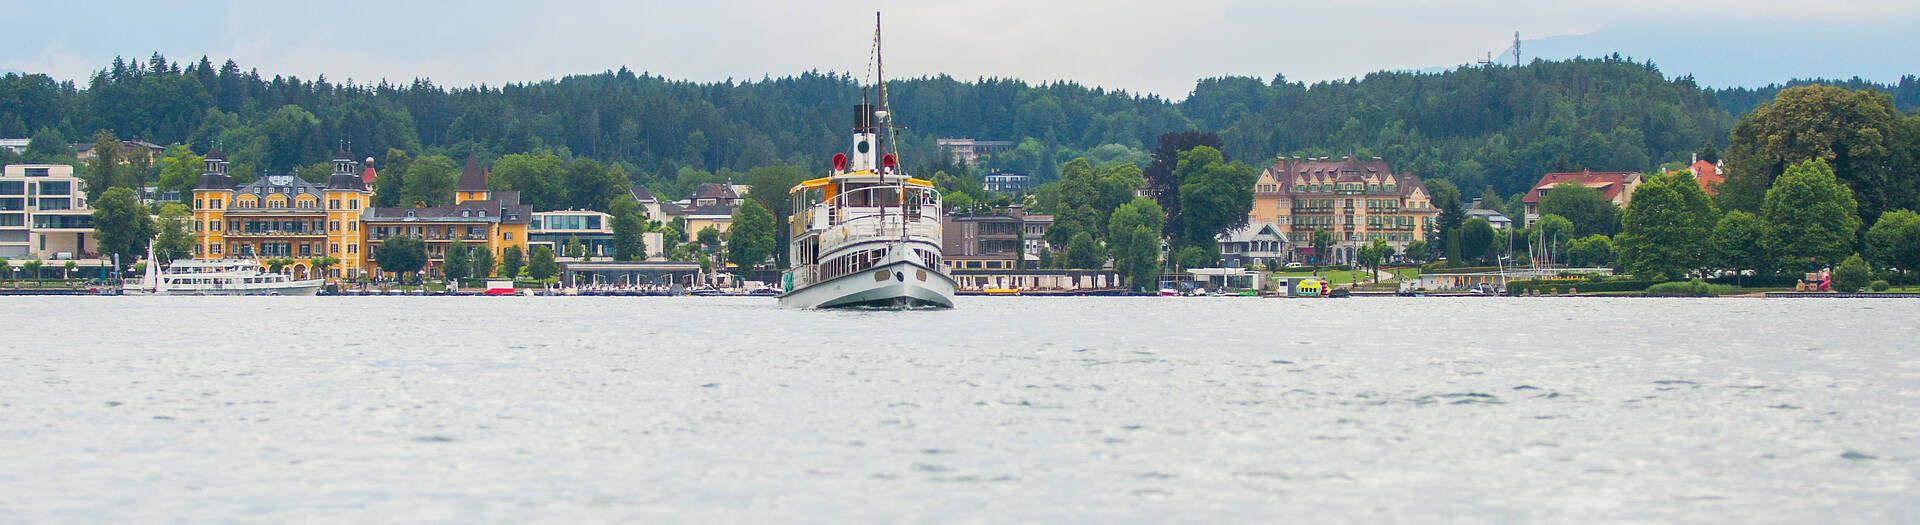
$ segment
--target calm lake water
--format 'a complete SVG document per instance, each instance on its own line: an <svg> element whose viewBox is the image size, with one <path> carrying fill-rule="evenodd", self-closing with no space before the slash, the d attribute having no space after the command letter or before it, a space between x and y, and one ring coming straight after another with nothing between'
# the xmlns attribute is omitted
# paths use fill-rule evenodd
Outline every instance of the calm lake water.
<svg viewBox="0 0 1920 525"><path fill-rule="evenodd" d="M955 311L853 312L779 310L771 298L44 298L0 298L0 522L434 521L439 522L1314 522L1319 523L1920 522L1920 300L1532 299L963 298Z"/></svg>

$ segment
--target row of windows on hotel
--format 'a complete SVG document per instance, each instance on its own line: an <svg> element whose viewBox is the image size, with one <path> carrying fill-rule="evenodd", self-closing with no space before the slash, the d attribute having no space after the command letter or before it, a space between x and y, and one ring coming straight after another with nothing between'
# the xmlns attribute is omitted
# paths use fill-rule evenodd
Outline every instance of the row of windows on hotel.
<svg viewBox="0 0 1920 525"><path fill-rule="evenodd" d="M1308 199L1294 201L1292 208L1296 210L1331 210L1337 203L1341 203L1342 199ZM1398 213L1401 206L1398 199L1365 199L1364 204L1368 211L1375 212ZM1344 199L1344 209L1353 210L1356 199ZM1289 207L1287 201L1280 201L1279 206L1283 208Z"/></svg>
<svg viewBox="0 0 1920 525"><path fill-rule="evenodd" d="M328 204L328 210L339 210L343 209L354 210L359 209L359 200L345 200L345 209L340 199L329 199ZM196 208L204 210L211 209L222 209L223 201L219 199L196 199ZM265 209L287 209L287 199L278 195L267 197ZM318 209L318 200L305 196L296 199L293 209ZM257 209L262 207L254 198L236 198L233 207L237 209Z"/></svg>
<svg viewBox="0 0 1920 525"><path fill-rule="evenodd" d="M285 233L292 234L338 232L342 231L342 221L324 221L326 230L322 230L323 221L257 221L231 220L226 223L227 231L243 233ZM483 226L446 226L436 227L414 226L381 226L374 229L374 238L378 239L393 235L408 235L437 240L443 240L461 237L467 240L487 240L488 228ZM220 221L195 222L195 231L220 231L223 225ZM358 232L358 222L345 222L345 231ZM502 231L503 240L512 240L512 231Z"/></svg>
<svg viewBox="0 0 1920 525"><path fill-rule="evenodd" d="M1324 184L1297 184L1293 187L1304 193L1326 193L1357 194L1365 192L1397 192L1397 184L1393 183L1382 184L1378 183L1367 184L1357 183ZM1259 192L1271 193L1280 191L1280 184L1259 184L1255 190Z"/></svg>
<svg viewBox="0 0 1920 525"><path fill-rule="evenodd" d="M321 243L303 243L270 242L266 243L233 243L225 250L230 254L242 256L288 256L311 257L319 255ZM195 247L195 255L207 254L218 255L222 254L222 243ZM428 245L427 250L428 255L433 258L442 258L449 245ZM327 253L338 256L342 254L342 243L329 243ZM357 244L347 242L344 246L346 255L358 255Z"/></svg>
<svg viewBox="0 0 1920 525"><path fill-rule="evenodd" d="M1349 227L1356 225L1355 216L1309 216L1279 217L1283 225L1288 224L1312 227L1331 227L1341 225ZM1367 216L1365 223L1370 228L1399 228L1412 229L1414 224L1414 217L1408 216ZM1430 227L1433 221L1432 217L1422 217L1423 227Z"/></svg>

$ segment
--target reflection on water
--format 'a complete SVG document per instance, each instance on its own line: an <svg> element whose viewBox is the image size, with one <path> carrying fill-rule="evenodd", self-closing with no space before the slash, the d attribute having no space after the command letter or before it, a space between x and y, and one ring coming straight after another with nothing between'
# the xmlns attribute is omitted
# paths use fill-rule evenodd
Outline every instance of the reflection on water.
<svg viewBox="0 0 1920 525"><path fill-rule="evenodd" d="M1909 326L1920 314L1918 301L1532 299L964 298L954 311L798 311L775 308L772 298L9 298L9 328L0 349L1 510L18 521L305 521L314 520L786 522L909 521L1270 521L1277 515L1346 522L1429 522L1435 516L1506 522L1920 520L1914 436L1920 436L1920 358Z"/></svg>

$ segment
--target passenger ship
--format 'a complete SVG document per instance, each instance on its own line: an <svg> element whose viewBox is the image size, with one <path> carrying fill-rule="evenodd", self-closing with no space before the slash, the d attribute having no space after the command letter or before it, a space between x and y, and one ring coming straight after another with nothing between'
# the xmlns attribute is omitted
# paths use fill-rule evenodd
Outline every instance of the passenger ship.
<svg viewBox="0 0 1920 525"><path fill-rule="evenodd" d="M287 275L265 271L259 262L251 260L205 260L184 259L174 261L162 272L149 272L143 279L141 289L133 292L159 295L315 295L323 283L324 279L293 280Z"/></svg>
<svg viewBox="0 0 1920 525"><path fill-rule="evenodd" d="M789 190L794 210L789 256L795 267L783 275L780 305L799 308L870 307L952 307L956 286L940 257L942 197L929 181L913 178L900 171L896 155L883 152L889 129L883 75L876 75L879 106L864 104L855 106L852 154L840 153L833 157L833 172L827 177L806 181ZM876 29L876 56L879 41Z"/></svg>

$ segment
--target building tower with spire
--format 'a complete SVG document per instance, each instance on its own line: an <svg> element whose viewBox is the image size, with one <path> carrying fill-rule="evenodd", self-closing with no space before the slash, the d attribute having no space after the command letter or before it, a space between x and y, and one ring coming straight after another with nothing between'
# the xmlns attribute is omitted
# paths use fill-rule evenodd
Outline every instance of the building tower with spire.
<svg viewBox="0 0 1920 525"><path fill-rule="evenodd" d="M337 151L332 161L334 168L325 190L325 202L327 250L324 255L338 259L339 263L328 271L326 278L357 277L365 272L363 234L360 227L362 214L371 209L372 193L365 183L362 175L357 172L358 164L351 153L344 150Z"/></svg>

